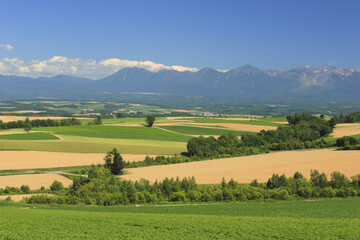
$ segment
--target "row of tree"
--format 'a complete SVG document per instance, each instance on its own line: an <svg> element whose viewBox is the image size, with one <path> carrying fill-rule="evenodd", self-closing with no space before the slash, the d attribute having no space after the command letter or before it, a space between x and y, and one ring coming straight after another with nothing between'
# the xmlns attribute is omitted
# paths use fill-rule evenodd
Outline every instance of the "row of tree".
<svg viewBox="0 0 360 240"><path fill-rule="evenodd" d="M80 120L74 118L70 118L58 120L48 119L38 119L30 120L27 117L25 121L21 120L16 121L4 122L0 120L0 129L7 129L31 127L47 127L66 126L80 125L82 124Z"/></svg>
<svg viewBox="0 0 360 240"><path fill-rule="evenodd" d="M360 112L352 112L350 113L345 115L341 114L339 116L335 116L330 119L330 121L334 122L335 124L338 123L355 123L360 122Z"/></svg>
<svg viewBox="0 0 360 240"><path fill-rule="evenodd" d="M336 146L340 147L341 150L360 150L360 139L354 138L356 137L348 136L344 136L344 137L336 139Z"/></svg>
<svg viewBox="0 0 360 240"><path fill-rule="evenodd" d="M123 181L111 174L110 170L102 167L97 167L93 166L87 178L80 177L74 179L72 186L69 189L60 191L58 195L52 196L33 196L27 199L27 203L66 204L111 205L126 204L141 204L169 202L199 202L232 201L263 200L271 199L282 200L305 198L320 198L360 196L360 175L356 175L349 180L346 176L338 172L333 172L329 181L326 174L313 170L311 172L311 177L309 181L299 173L295 173L293 177L288 178L284 175L279 176L275 174L265 183L260 184L255 180L250 184L241 184L231 179L228 183L224 179L219 185L198 185L194 178L174 179L169 179L151 184L146 180L141 180L134 183L130 181Z"/></svg>
<svg viewBox="0 0 360 240"><path fill-rule="evenodd" d="M249 134L243 134L240 139L230 134L221 136L217 139L213 137L206 138L202 137L193 138L188 141L187 149L190 156L197 156L201 158L212 158L223 155L238 156L266 152L269 150L287 150L311 148L319 148L328 147L328 144L322 137L332 132L333 128L330 122L320 117L316 117L306 113L302 113L287 117L290 125L282 125L277 128L277 130L263 130L255 135Z"/></svg>

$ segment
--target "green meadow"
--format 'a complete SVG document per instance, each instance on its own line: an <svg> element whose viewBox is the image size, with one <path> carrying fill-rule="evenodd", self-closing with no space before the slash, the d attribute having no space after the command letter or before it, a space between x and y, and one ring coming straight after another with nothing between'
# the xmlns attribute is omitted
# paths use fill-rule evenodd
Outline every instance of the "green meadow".
<svg viewBox="0 0 360 240"><path fill-rule="evenodd" d="M161 128L169 130L175 132L184 134L195 135L222 135L226 134L231 133L236 136L240 136L244 134L257 134L253 132L239 131L237 131L225 129L209 128L202 127L184 126L161 126Z"/></svg>
<svg viewBox="0 0 360 240"><path fill-rule="evenodd" d="M100 138L125 139L137 139L154 140L165 141L188 142L189 137L182 135L174 133L169 132L155 128L141 127L122 126L90 125L83 125L79 126L52 127L35 128L32 130L37 131L42 131L53 132L57 134L66 135L87 137Z"/></svg>
<svg viewBox="0 0 360 240"><path fill-rule="evenodd" d="M0 135L0 139L11 140L59 140L59 138L51 134L47 133L39 132L35 132L37 133L26 133L12 134L8 134Z"/></svg>
<svg viewBox="0 0 360 240"><path fill-rule="evenodd" d="M25 208L20 204L11 205L3 203L0 209L0 239L122 239L357 239L360 234L360 198L353 199L342 199L311 201L273 202L232 203L212 205L132 206L106 207L87 207L83 206L71 207L32 206Z"/></svg>

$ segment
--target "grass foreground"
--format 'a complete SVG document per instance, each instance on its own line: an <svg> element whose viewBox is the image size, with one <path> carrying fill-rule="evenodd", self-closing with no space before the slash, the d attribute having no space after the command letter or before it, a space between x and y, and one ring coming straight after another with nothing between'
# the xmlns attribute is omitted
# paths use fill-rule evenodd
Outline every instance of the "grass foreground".
<svg viewBox="0 0 360 240"><path fill-rule="evenodd" d="M120 239L357 239L360 234L360 198L341 199L310 201L267 202L235 203L196 205L132 206L106 207L89 207L81 206L69 207L33 206L27 207L17 204L0 204L0 239Z"/></svg>

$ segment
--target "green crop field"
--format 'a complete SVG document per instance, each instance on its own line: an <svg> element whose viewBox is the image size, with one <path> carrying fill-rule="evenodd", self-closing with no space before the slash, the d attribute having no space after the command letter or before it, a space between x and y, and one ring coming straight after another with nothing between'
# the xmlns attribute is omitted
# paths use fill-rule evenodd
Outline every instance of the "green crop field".
<svg viewBox="0 0 360 240"><path fill-rule="evenodd" d="M288 122L286 118L287 117L269 117L265 118L256 118L256 120L259 120L263 122Z"/></svg>
<svg viewBox="0 0 360 240"><path fill-rule="evenodd" d="M186 142L172 142L148 140L118 139L88 138L71 136L70 140L58 141L34 141L18 140L16 141L0 140L0 150L27 150L42 151L59 152L82 153L105 153L116 147L120 153L135 154L146 154L167 155L178 154L186 150Z"/></svg>
<svg viewBox="0 0 360 240"><path fill-rule="evenodd" d="M165 129L179 133L193 135L222 135L226 134L231 133L236 136L240 136L244 134L257 134L252 132L238 131L224 129L208 128L199 127L185 126L162 126L161 128Z"/></svg>
<svg viewBox="0 0 360 240"><path fill-rule="evenodd" d="M197 118L195 119L189 119L191 120L200 123L228 123L245 124L252 125L269 126L273 126L278 127L276 126L282 125L277 123L272 122L257 120L252 121L242 120L234 120L220 119L202 118ZM186 119L185 117L184 119Z"/></svg>
<svg viewBox="0 0 360 240"><path fill-rule="evenodd" d="M360 234L360 199L354 199L283 202L253 203L234 203L215 205L189 205L153 206L87 207L83 206L71 207L44 207L39 206L26 208L21 208L21 205L4 205L0 207L0 239L357 239Z"/></svg>
<svg viewBox="0 0 360 240"><path fill-rule="evenodd" d="M56 134L78 136L98 138L126 139L140 139L155 140L166 141L187 142L190 137L179 134L169 132L156 128L140 127L118 126L113 126L84 125L80 126L56 127L35 128L32 130L37 131L46 131L55 132Z"/></svg>
<svg viewBox="0 0 360 240"><path fill-rule="evenodd" d="M47 133L37 132L39 133L26 133L12 134L8 134L0 135L0 139L13 140L59 140L59 138L51 134Z"/></svg>

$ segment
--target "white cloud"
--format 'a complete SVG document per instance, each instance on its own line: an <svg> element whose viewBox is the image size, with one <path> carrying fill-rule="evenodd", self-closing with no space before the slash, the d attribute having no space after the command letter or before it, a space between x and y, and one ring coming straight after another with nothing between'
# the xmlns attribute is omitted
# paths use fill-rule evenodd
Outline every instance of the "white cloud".
<svg viewBox="0 0 360 240"><path fill-rule="evenodd" d="M181 71L190 71L195 72L199 70L200 69L173 65L175 66L167 66L163 64L160 64L149 61L137 61L123 60L116 58L112 58L110 59L102 60L98 63L100 64L107 67L123 68L128 67L136 67L143 68L149 71L156 72L163 69Z"/></svg>
<svg viewBox="0 0 360 240"><path fill-rule="evenodd" d="M12 46L8 44L0 44L0 48L4 48L6 50L10 51L14 49L13 46Z"/></svg>
<svg viewBox="0 0 360 240"><path fill-rule="evenodd" d="M70 58L62 56L55 56L44 61L34 60L27 62L25 62L17 58L5 58L0 61L0 75L14 75L34 77L47 76L49 77L61 74L67 74L75 76L91 78L92 79L96 79L104 77L114 73L124 68L133 67L143 68L150 71L155 72L165 69L167 70L188 71L196 72L199 69L195 68L173 65L175 66L167 66L163 64L156 63L149 61L137 61L125 60L116 58L104 59L98 62L94 60L90 59Z"/></svg>

